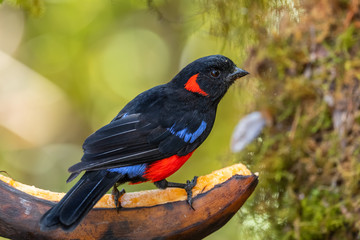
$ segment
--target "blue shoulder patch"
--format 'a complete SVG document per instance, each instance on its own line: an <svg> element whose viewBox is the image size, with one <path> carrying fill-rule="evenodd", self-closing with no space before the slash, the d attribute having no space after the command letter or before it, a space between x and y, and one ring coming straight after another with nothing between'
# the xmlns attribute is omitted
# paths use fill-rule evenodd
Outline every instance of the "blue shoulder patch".
<svg viewBox="0 0 360 240"><path fill-rule="evenodd" d="M113 172L119 173L123 175L127 175L129 178L142 177L145 173L146 168L146 164L137 164L139 165L128 166L116 168L111 168L106 171Z"/></svg>
<svg viewBox="0 0 360 240"><path fill-rule="evenodd" d="M202 121L200 125L196 131L192 133L186 128L176 131L174 130L175 126L175 123L169 130L170 132L175 135L187 142L193 143L205 130L207 125L205 121Z"/></svg>

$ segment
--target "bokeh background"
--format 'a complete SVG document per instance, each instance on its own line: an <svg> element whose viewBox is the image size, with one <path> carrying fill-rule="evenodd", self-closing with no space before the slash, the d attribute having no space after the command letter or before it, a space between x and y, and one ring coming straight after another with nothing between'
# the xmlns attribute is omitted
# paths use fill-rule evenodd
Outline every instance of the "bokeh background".
<svg viewBox="0 0 360 240"><path fill-rule="evenodd" d="M49 0L2 0L0 4L0 169L18 181L53 191L67 191L74 183L64 184L68 176L67 168L80 160L82 153L81 145L86 137L112 119L124 105L142 91L167 82L185 65L200 57L213 54L224 54L252 74L232 86L220 104L214 129L206 141L183 167L168 180L182 182L237 162L245 163L254 172L260 172L260 182L252 197L229 223L205 239L360 239L360 189L359 141L360 125L359 100L360 56L360 17L358 0L321 0L316 2L308 0L267 1L263 0L129 0L83 1ZM254 111L261 111L269 123L262 135L240 153L230 152L230 140L234 127L243 116ZM124 187L128 191L155 188L151 183Z"/></svg>
<svg viewBox="0 0 360 240"><path fill-rule="evenodd" d="M208 55L221 53L231 58L241 67L247 49L233 51L223 40L209 34L209 24L203 18L204 11L200 3L195 4L191 1L92 1L45 1L37 5L30 5L27 12L14 3L5 1L0 7L0 167L16 180L42 188L66 192L75 183L65 184L68 175L67 168L79 161L82 155L82 144L86 137L99 128L112 120L124 105L140 93L154 86L168 82L183 67L195 59ZM247 85L237 85L231 89L219 108L218 118L213 132L204 146L197 150L190 161L178 172L171 177L171 181L183 182L197 175L202 175L226 165L221 159L230 159L229 144L232 130L244 109L239 99L238 89ZM231 232L225 229L214 236L236 236L237 221L235 217ZM154 188L153 184L125 186L126 191Z"/></svg>

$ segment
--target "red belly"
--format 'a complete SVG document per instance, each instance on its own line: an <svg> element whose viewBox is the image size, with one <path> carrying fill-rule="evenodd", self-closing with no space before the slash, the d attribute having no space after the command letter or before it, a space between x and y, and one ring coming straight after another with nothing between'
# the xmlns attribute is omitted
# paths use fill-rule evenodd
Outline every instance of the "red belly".
<svg viewBox="0 0 360 240"><path fill-rule="evenodd" d="M192 152L184 156L180 156L176 155L160 160L159 160L149 165L145 172L145 173L144 177L149 180L153 182L159 181L164 179L168 177L177 171L191 156L193 152Z"/></svg>

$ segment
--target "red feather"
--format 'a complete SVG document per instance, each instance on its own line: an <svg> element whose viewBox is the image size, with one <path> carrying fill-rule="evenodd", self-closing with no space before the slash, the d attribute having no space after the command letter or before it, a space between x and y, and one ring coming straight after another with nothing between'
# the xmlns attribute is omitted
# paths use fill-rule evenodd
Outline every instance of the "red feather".
<svg viewBox="0 0 360 240"><path fill-rule="evenodd" d="M196 74L189 78L190 79L186 82L185 86L185 90L186 89L189 91L198 93L204 96L208 96L208 94L202 90L196 81L197 78L199 74Z"/></svg>
<svg viewBox="0 0 360 240"><path fill-rule="evenodd" d="M168 177L177 171L191 156L193 152L192 152L184 156L182 156L174 155L168 158L163 159L155 162L150 165L149 166L146 170L144 177L149 180L153 182L159 181L164 179Z"/></svg>

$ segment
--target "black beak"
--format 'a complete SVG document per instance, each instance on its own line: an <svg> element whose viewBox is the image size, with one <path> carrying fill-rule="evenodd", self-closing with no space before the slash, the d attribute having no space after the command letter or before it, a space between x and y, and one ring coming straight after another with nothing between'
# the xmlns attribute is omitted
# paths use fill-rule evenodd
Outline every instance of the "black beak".
<svg viewBox="0 0 360 240"><path fill-rule="evenodd" d="M249 74L250 73L246 71L237 67L235 67L235 71L232 73L228 75L228 81L233 82L236 80Z"/></svg>

